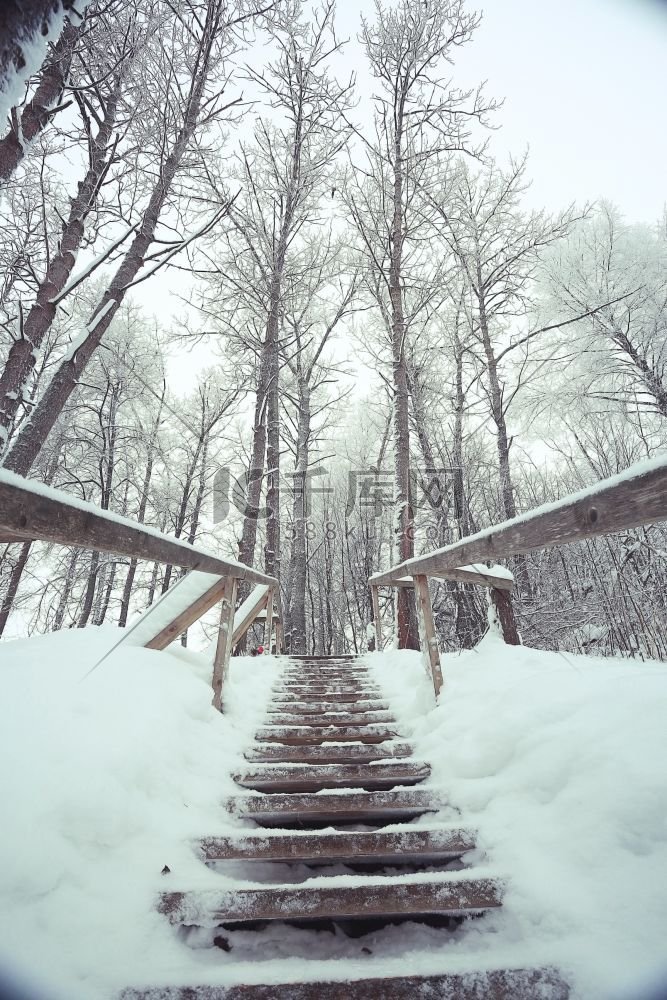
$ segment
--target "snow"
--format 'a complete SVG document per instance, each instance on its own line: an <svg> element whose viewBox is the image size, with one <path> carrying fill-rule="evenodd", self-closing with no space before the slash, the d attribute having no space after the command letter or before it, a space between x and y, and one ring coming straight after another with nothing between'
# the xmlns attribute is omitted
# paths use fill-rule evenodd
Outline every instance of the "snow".
<svg viewBox="0 0 667 1000"><path fill-rule="evenodd" d="M20 104L24 96L25 87L31 75L38 71L46 56L48 43L55 43L62 29L65 17L64 9L59 4L59 9L51 13L47 22L48 30L45 36L39 31L23 38L20 43L25 65L18 72L13 65L0 66L0 121L4 121L12 107ZM77 4L77 8L82 14L89 0L82 0Z"/></svg>
<svg viewBox="0 0 667 1000"><path fill-rule="evenodd" d="M0 467L0 484L5 484L10 487L28 491L34 495L38 495L84 512L93 514L100 520L108 521L135 531L138 529L144 534L168 541L172 544L186 549L190 552L216 559L227 567L239 570L238 577L243 578L248 572L248 567L237 560L220 556L202 547L194 547L185 541L166 534L153 527L143 524L137 526L137 522L108 510L103 510L97 506L81 499L72 494L52 488L37 480L25 478Z"/></svg>
<svg viewBox="0 0 667 1000"><path fill-rule="evenodd" d="M364 659L399 719L400 736L414 744L414 759L429 761L432 775L414 791L430 791L433 802L451 805L394 829L477 829L477 848L466 857L472 868L400 874L400 884L491 878L505 885L504 907L451 932L414 924L383 928L360 939L275 925L261 932L235 930L230 954L209 947L215 931L204 927L179 936L154 906L159 891L197 890L220 895L277 885L310 888L357 885L362 877L340 863L324 870L269 862L232 862L208 868L192 848L197 837L266 834L225 806L232 796L254 797L235 786L230 775L251 767L242 754L265 719L271 692L286 661L271 656L232 658L225 717L211 709L210 665L203 656L179 648L159 653L129 646L114 650L91 675L87 670L112 647L118 631L107 627L60 632L54 635L0 644L0 673L4 703L0 789L4 817L0 867L0 967L13 966L48 985L46 996L71 1000L110 1000L124 985L259 982L305 979L315 974L341 980L353 976L403 974L406 969L431 973L553 963L574 983L573 1000L640 1000L639 982L658 979L667 931L667 790L665 786L667 667L662 664L564 655L506 646L490 633L475 650L443 659L445 685L437 708L418 652L371 653ZM316 793L323 799L357 794L348 788Z"/></svg>
<svg viewBox="0 0 667 1000"><path fill-rule="evenodd" d="M369 658L407 737L415 744L415 755L429 761L433 772L425 784L445 788L460 811L460 823L478 828L478 847L497 872L510 878L502 910L466 934L466 948L491 956L525 941L574 978L576 1000L638 999L643 994L637 985L661 977L667 983L667 897L667 784L664 777L667 758L667 668L666 664L576 656L508 646L490 632L475 650L443 657L444 688L436 708L419 653L391 651Z"/></svg>
<svg viewBox="0 0 667 1000"><path fill-rule="evenodd" d="M208 874L189 845L190 838L228 831L240 822L222 808L223 799L238 790L229 777L262 716L275 674L276 659L232 658L224 718L211 707L210 668L200 657L177 648L174 653L125 648L111 654L97 671L83 679L89 668L112 644L118 630L105 626L0 644L0 671L5 708L0 736L4 765L0 771L0 797L3 803L3 827L0 851L0 970L12 968L43 982L45 996L69 1000L102 1000L137 976L153 958L156 978L162 958L173 949L172 931L154 910L155 894L169 886L161 870L166 863L176 877L199 879Z"/></svg>
<svg viewBox="0 0 667 1000"><path fill-rule="evenodd" d="M420 563L423 559L445 554L463 547L473 545L477 542L542 515L554 513L567 508L583 500L591 500L600 495L605 495L613 491L620 485L645 476L651 473L667 469L667 454L661 454L651 459L643 460L633 464L618 474L604 479L554 502L549 502L527 511L513 518L485 528L453 544L410 559L392 567L392 572L411 573L420 571ZM368 582L372 584L389 571L383 570L370 577ZM503 555L513 555L517 551L508 544L503 547ZM641 521L635 522L635 527L645 522ZM504 572L503 567L494 567ZM656 521L655 514L650 520Z"/></svg>

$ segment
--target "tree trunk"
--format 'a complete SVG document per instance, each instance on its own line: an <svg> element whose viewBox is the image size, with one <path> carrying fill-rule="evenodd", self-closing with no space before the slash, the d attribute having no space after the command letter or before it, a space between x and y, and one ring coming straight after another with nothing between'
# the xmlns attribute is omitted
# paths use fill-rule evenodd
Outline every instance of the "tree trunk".
<svg viewBox="0 0 667 1000"><path fill-rule="evenodd" d="M414 556L414 525L410 493L410 463L409 398L405 352L406 331L403 307L402 272L403 226L403 202L402 107L399 111L394 150L393 216L390 237L391 252L389 282L389 292L391 304L391 325L394 401L395 534L397 560L401 562ZM418 626L413 592L407 588L399 588L396 601L398 642L399 648L419 649Z"/></svg>
<svg viewBox="0 0 667 1000"><path fill-rule="evenodd" d="M60 239L58 251L52 259L38 288L35 301L23 323L18 336L12 343L0 381L0 445L7 440L17 413L25 397L25 388L36 365L38 352L57 312L57 299L70 278L84 234L86 219L97 203L100 183L108 166L110 155L109 148L121 86L119 80L115 90L106 103L104 118L95 138L88 140L90 163L83 180L79 183L77 193L71 200L69 214Z"/></svg>
<svg viewBox="0 0 667 1000"><path fill-rule="evenodd" d="M31 542L25 542L21 547L17 561L12 569L7 589L0 610L0 636L3 634L16 597L21 578L26 566L30 554Z"/></svg>
<svg viewBox="0 0 667 1000"><path fill-rule="evenodd" d="M83 22L74 24L67 20L58 40L42 66L39 82L33 97L21 112L14 110L10 118L11 123L10 130L0 141L0 184L8 180L15 171L25 154L25 148L47 126L52 114L52 110L59 102L69 75L74 49L82 32ZM15 7L25 17L28 10L36 14L39 5L33 1L30 5L20 4ZM39 0L44 11L54 8L53 0ZM17 38L25 37L22 25ZM3 33L9 27L5 23ZM71 3L62 6L72 7Z"/></svg>
<svg viewBox="0 0 667 1000"><path fill-rule="evenodd" d="M154 238L160 215L183 157L196 129L210 64L213 41L213 30L209 22L205 39L199 52L198 68L183 116L183 121L173 148L161 167L138 232L112 280L99 302L86 329L85 339L66 355L39 400L30 418L25 421L13 446L4 463L7 468L22 475L27 474L124 299L127 292L142 266Z"/></svg>

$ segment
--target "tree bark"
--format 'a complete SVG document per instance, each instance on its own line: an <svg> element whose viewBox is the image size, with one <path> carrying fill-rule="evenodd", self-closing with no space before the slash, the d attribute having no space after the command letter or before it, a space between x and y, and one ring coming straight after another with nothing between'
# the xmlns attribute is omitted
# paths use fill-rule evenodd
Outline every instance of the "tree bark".
<svg viewBox="0 0 667 1000"><path fill-rule="evenodd" d="M77 194L71 199L69 214L60 239L58 252L54 255L38 288L35 301L23 323L18 336L12 343L0 381L0 443L7 440L15 417L24 399L25 387L36 364L39 349L54 320L57 309L57 298L67 283L75 266L76 256L84 236L86 219L97 203L100 183L109 165L111 137L115 120L121 84L119 78L106 104L104 117L95 138L89 140L89 166L83 179L78 186Z"/></svg>
<svg viewBox="0 0 667 1000"><path fill-rule="evenodd" d="M7 468L22 475L27 474L122 303L129 288L142 266L149 248L153 242L160 215L184 155L197 127L205 87L210 67L217 20L209 3L203 41L198 53L197 70L183 115L183 121L172 150L162 165L137 234L110 284L102 296L87 327L87 336L61 363L39 400L30 418L25 421L13 446L4 463Z"/></svg>
<svg viewBox="0 0 667 1000"><path fill-rule="evenodd" d="M391 326L394 409L395 528L397 559L401 562L414 556L414 523L410 492L410 461L409 398L405 350L406 331L403 304L402 275L402 255L404 235L403 202L404 169L402 148L403 136L403 105L399 104L394 149L393 182L393 215L390 236L391 252L389 278L389 293L391 305ZM398 588L396 607L398 648L419 649L419 640L414 595L408 588Z"/></svg>
<svg viewBox="0 0 667 1000"><path fill-rule="evenodd" d="M47 125L52 115L52 110L60 99L69 76L73 54L82 30L82 23L75 24L67 20L58 40L42 66L39 82L33 97L20 114L15 108L11 116L10 131L0 141L0 184L7 181L15 171L25 154L25 148ZM41 0L38 4L33 1L29 6L10 4L10 10L14 7L25 17L33 15L36 30L39 24L37 13L40 6L44 12L62 7L71 10L72 2L60 4L51 0ZM0 34L3 38L0 48L1 53L12 44L9 32L15 29L6 13L0 16ZM17 58L23 60L17 45L18 37L24 37L21 29L14 37L14 64ZM0 62L0 79L2 76L3 58Z"/></svg>

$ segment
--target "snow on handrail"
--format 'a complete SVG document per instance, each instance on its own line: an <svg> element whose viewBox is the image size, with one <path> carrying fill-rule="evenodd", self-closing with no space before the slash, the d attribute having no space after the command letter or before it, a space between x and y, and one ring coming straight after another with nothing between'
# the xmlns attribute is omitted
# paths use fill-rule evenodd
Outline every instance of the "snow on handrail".
<svg viewBox="0 0 667 1000"><path fill-rule="evenodd" d="M276 587L276 579L235 560L221 557L152 528L98 507L33 480L29 480L0 468L0 542L38 540L143 559Z"/></svg>
<svg viewBox="0 0 667 1000"><path fill-rule="evenodd" d="M497 525L487 528L456 543L408 560L370 577L369 584L374 587L391 584L402 576L437 575L461 567L462 563L482 563L597 536L630 529L667 519L667 453L654 459L636 463L621 473L552 503L548 503Z"/></svg>

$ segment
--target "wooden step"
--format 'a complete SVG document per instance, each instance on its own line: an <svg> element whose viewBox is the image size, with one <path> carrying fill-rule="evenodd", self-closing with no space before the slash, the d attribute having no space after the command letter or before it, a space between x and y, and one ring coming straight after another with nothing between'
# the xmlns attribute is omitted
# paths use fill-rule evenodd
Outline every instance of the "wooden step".
<svg viewBox="0 0 667 1000"><path fill-rule="evenodd" d="M411 757L414 752L414 745L403 741L390 741L380 744L353 743L348 741L341 744L329 743L312 746L285 746L273 743L257 744L249 748L244 755L245 759L257 763L263 762L268 763L292 762L329 764L354 762L367 763L375 760Z"/></svg>
<svg viewBox="0 0 667 1000"><path fill-rule="evenodd" d="M317 745L335 740L337 742L349 741L375 744L394 739L400 736L396 728L383 725L374 725L363 727L340 727L330 730L301 725L290 726L267 725L258 730L255 737L257 741L266 742L272 742L295 746L306 745Z"/></svg>
<svg viewBox="0 0 667 1000"><path fill-rule="evenodd" d="M205 861L230 860L304 862L327 862L342 861L386 863L390 864L458 858L475 847L475 832L458 827L454 828L420 829L407 826L402 830L363 832L315 832L244 834L227 837L210 837L202 839L198 845Z"/></svg>
<svg viewBox="0 0 667 1000"><path fill-rule="evenodd" d="M374 698L382 698L382 692L377 685L365 684L361 685L345 684L332 685L320 684L309 684L301 682L288 682L274 686L272 693L275 699L281 694L290 695L307 695L311 697L318 697L322 700L327 700L329 695Z"/></svg>
<svg viewBox="0 0 667 1000"><path fill-rule="evenodd" d="M289 681L315 683L346 682L351 682L356 683L370 681L374 680L373 676L367 671L361 670L348 670L344 671L338 670L319 670L317 671L309 670L284 671L281 676L281 681Z"/></svg>
<svg viewBox="0 0 667 1000"><path fill-rule="evenodd" d="M416 1000L420 998L447 1000L548 1000L569 1000L570 988L555 969L510 968L486 970L477 972L359 978L336 981L324 978L307 982L289 982L262 984L175 986L125 989L118 1000Z"/></svg>
<svg viewBox="0 0 667 1000"><path fill-rule="evenodd" d="M378 789L419 783L430 775L430 766L420 761L399 761L395 762L379 761L373 764L318 765L312 764L260 765L234 775L235 781L243 787L260 791L279 792L302 791L315 791L328 788L359 788Z"/></svg>
<svg viewBox="0 0 667 1000"><path fill-rule="evenodd" d="M341 712L340 702L324 701L326 702L273 701L267 713L269 716L286 712L293 714L315 715L335 711ZM388 702L367 699L349 703L349 708L346 704L344 711L354 713L368 711L389 711Z"/></svg>
<svg viewBox="0 0 667 1000"><path fill-rule="evenodd" d="M424 789L416 787L399 787L395 789L369 792L359 791L350 792L324 791L315 794L308 793L241 795L223 800L223 807L238 816L257 821L274 823L298 821L309 822L352 822L357 823L411 819L448 806L448 800L436 789Z"/></svg>
<svg viewBox="0 0 667 1000"><path fill-rule="evenodd" d="M504 887L503 880L443 873L434 876L364 877L359 884L350 885L345 881L350 876L334 876L326 878L327 885L279 885L257 888L236 888L232 890L207 890L192 892L168 892L160 895L158 909L171 923L192 926L212 926L221 923L269 920L408 918L433 914L457 916L480 912L500 906Z"/></svg>
<svg viewBox="0 0 667 1000"><path fill-rule="evenodd" d="M289 662L313 662L326 664L338 662L345 663L353 661L361 662L363 659L363 655L357 654L338 654L329 656L316 654L290 654L287 658Z"/></svg>
<svg viewBox="0 0 667 1000"><path fill-rule="evenodd" d="M316 706L326 701L327 704L340 705L354 704L377 700L381 695L376 692L370 691L360 695L356 693L338 694L329 692L324 695L318 694L314 695L308 692L281 692L274 692L272 705L279 701L284 704L307 704Z"/></svg>
<svg viewBox="0 0 667 1000"><path fill-rule="evenodd" d="M348 713L337 712L316 715L312 714L306 715L301 714L281 713L270 716L270 723L279 726L292 726L326 728L341 726L347 727L358 726L365 726L381 723L395 723L397 719L389 712L370 712Z"/></svg>

